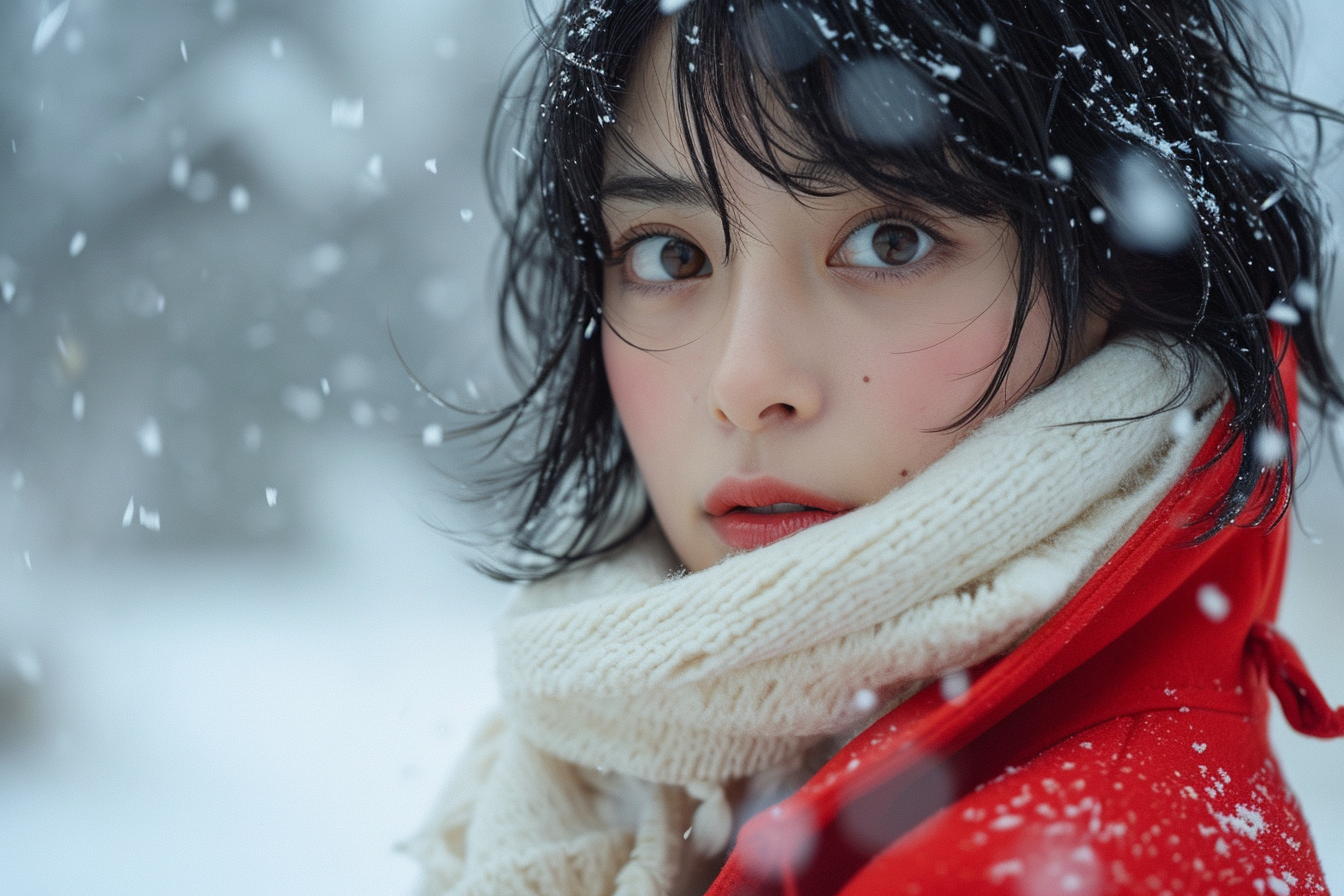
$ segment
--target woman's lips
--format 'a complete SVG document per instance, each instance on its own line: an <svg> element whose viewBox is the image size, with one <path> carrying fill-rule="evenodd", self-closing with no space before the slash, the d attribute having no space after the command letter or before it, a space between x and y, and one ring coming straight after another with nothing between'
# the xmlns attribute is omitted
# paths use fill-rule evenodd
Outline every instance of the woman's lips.
<svg viewBox="0 0 1344 896"><path fill-rule="evenodd" d="M743 479L729 477L719 482L705 499L705 510L718 537L731 548L738 550L750 550L770 544L805 528L834 518L851 510L851 506L770 477Z"/></svg>

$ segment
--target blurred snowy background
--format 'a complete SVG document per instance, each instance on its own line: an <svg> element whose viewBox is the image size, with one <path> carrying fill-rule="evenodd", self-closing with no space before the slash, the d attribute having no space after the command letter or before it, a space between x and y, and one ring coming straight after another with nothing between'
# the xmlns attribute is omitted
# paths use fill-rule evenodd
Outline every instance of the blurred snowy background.
<svg viewBox="0 0 1344 896"><path fill-rule="evenodd" d="M416 872L393 848L422 818L454 755L493 695L488 628L505 592L462 566L459 550L425 522L452 519L434 439L435 408L412 388L392 344L430 387L484 403L503 392L490 347L486 264L497 231L484 201L479 162L485 123L504 65L528 31L520 0L335 0L324 4L257 0L18 0L0 5L0 697L0 894L405 893ZM1344 487L1322 468L1304 492L1294 563L1283 620L1332 699L1344 702ZM1344 744L1312 743L1277 726L1274 737L1308 813L1332 881L1344 887ZM1344 21L1330 0L1306 2L1297 86L1324 103L1344 102ZM1344 170L1326 172L1337 202Z"/></svg>

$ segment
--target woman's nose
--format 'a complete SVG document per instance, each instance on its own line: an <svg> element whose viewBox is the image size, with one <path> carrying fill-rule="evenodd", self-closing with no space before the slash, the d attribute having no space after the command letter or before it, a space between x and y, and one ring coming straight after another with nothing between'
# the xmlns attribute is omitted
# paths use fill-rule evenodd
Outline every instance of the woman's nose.
<svg viewBox="0 0 1344 896"><path fill-rule="evenodd" d="M726 336L722 339L709 390L710 409L718 421L752 433L787 422L804 422L820 413L823 401L823 374L815 362L820 355L816 328L808 317L813 310L800 279L760 276L738 271L733 281L725 320Z"/></svg>

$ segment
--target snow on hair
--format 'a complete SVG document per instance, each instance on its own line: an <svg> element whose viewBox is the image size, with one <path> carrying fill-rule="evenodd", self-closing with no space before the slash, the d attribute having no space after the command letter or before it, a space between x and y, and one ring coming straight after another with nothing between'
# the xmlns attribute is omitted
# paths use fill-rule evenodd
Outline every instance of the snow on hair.
<svg viewBox="0 0 1344 896"><path fill-rule="evenodd" d="M610 247L600 218L603 163L623 89L650 34L664 23L675 30L676 98L695 169L732 239L730 203L719 178L720 154L729 151L800 197L853 187L1005 222L1017 233L1020 283L1014 327L994 382L953 427L972 419L1002 384L1031 301L1045 294L1059 344L1071 345L1087 312L1105 315L1114 330L1153 330L1219 366L1236 410L1225 452L1238 452L1240 474L1203 522L1205 532L1281 511L1292 483L1292 454L1264 464L1251 444L1261 431L1287 432L1287 408L1270 325L1274 303L1290 303L1298 321L1289 329L1311 401L1327 414L1344 408L1344 387L1317 325L1319 310L1299 298L1327 294L1334 249L1309 173L1272 138L1287 117L1303 116L1316 126L1344 121L1340 114L1291 94L1269 31L1235 0L1078 0L697 0L664 17L656 0L567 0L549 21L537 23L535 46L513 72L496 111L487 155L490 186L505 231L499 329L521 393L519 399L456 431L492 435L509 460L478 469L479 495L513 500L501 549L482 568L514 580L543 577L627 541L651 516L615 415L592 322L601 311L604 258Z"/></svg>

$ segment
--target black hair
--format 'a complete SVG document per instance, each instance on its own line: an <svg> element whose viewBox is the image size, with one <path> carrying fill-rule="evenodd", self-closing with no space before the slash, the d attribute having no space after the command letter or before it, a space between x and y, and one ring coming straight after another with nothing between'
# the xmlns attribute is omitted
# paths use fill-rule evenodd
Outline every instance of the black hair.
<svg viewBox="0 0 1344 896"><path fill-rule="evenodd" d="M1003 384L1034 295L1045 294L1059 346L1073 346L1088 312L1105 316L1113 330L1159 333L1188 353L1209 358L1224 378L1235 414L1221 454L1236 454L1239 473L1205 520L1205 535L1229 524L1255 524L1284 507L1294 479L1292 451L1270 456L1256 447L1291 435L1271 320L1287 325L1309 402L1329 418L1344 407L1344 386L1324 342L1317 301L1327 294L1334 257L1325 214L1307 172L1269 136L1296 116L1314 125L1314 155L1324 148L1323 126L1344 121L1338 112L1293 95L1270 31L1235 0L694 0L666 17L655 0L567 0L549 23L538 23L535 46L513 72L492 124L486 173L505 234L499 328L521 397L458 431L485 432L516 453L480 489L515 499L504 552L483 569L503 578L540 578L616 547L637 533L652 515L608 391L597 334L608 242L601 216L603 166L621 98L644 46L663 20L674 30L675 100L697 175L729 229L731 199L721 186L718 153L731 152L797 196L818 195L826 190L804 172L822 164L876 195L904 198L974 217L1004 219L1017 233L1019 292L1011 335L991 386L953 427L980 415Z"/></svg>

